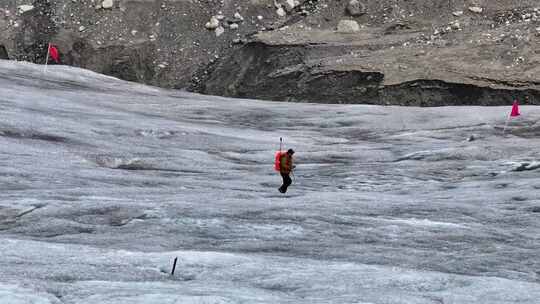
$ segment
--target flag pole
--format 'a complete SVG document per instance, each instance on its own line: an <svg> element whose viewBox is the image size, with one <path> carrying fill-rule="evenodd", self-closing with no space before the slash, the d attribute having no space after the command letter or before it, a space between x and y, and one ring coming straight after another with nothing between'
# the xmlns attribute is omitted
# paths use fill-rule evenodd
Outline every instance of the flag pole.
<svg viewBox="0 0 540 304"><path fill-rule="evenodd" d="M518 101L519 100L515 99L513 105L512 104L512 109L507 120L505 124L505 126L503 130L503 136L508 126L509 122L511 118L511 117L515 117L520 115L519 110L519 106Z"/></svg>
<svg viewBox="0 0 540 304"><path fill-rule="evenodd" d="M46 60L43 72L45 73L47 68L48 61L50 53L50 43L49 41L47 48L47 53Z"/></svg>
<svg viewBox="0 0 540 304"><path fill-rule="evenodd" d="M504 127L503 130L503 136L505 133L505 129L506 131L509 122L511 118L511 114L509 114Z"/></svg>

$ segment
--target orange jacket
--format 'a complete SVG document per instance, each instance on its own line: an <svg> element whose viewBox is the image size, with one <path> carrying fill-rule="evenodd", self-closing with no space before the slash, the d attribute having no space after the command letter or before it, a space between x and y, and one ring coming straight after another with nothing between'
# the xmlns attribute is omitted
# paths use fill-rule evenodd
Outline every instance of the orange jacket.
<svg viewBox="0 0 540 304"><path fill-rule="evenodd" d="M283 173L288 174L292 171L293 167L293 161L292 156L286 153L285 153L281 155L280 162L280 173Z"/></svg>

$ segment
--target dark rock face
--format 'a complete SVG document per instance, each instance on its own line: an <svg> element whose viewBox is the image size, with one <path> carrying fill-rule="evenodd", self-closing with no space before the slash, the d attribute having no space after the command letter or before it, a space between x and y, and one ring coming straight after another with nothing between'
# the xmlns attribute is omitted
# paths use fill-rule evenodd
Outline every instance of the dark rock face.
<svg viewBox="0 0 540 304"><path fill-rule="evenodd" d="M387 86L380 90L379 104L391 104L409 106L435 106L458 105L480 105L484 106L507 105L516 98L520 100L524 100L525 96L529 96L530 100L529 104L540 104L540 90L535 89L531 90L509 89L497 89L485 86L457 83L449 83L444 81L433 79L423 79L397 85Z"/></svg>
<svg viewBox="0 0 540 304"><path fill-rule="evenodd" d="M351 50L358 50L358 46L345 46L341 44L339 49L323 44L302 44L294 45L268 42L267 37L261 40L249 43L214 66L202 86L195 89L203 93L215 95L285 101L336 103L350 103L415 106L474 105L506 105L515 98L522 100L525 96L529 96L528 104L536 104L540 103L540 87L538 82L517 80L513 81L497 81L496 71L487 71L487 75L475 70L470 70L459 64L460 52L456 53L446 61L437 61L438 57L413 60L405 57L408 66L403 66L401 62L390 62L384 48L367 47L373 51L365 51L366 46L359 47L370 59L350 56ZM458 77L444 76L455 68L454 63L462 69L463 74ZM431 78L426 76L426 62L433 66L429 72ZM409 56L407 53L393 52L396 57Z"/></svg>
<svg viewBox="0 0 540 304"><path fill-rule="evenodd" d="M5 60L9 59L9 58L6 48L2 45L0 45L0 59L5 59Z"/></svg>
<svg viewBox="0 0 540 304"><path fill-rule="evenodd" d="M73 43L72 50L66 54L65 60L76 66L91 66L105 74L114 76L125 80L144 83L151 83L155 78L155 70L150 60L154 51L154 44L146 42L128 47L120 45L113 45L105 47L95 48L84 40L78 40Z"/></svg>
<svg viewBox="0 0 540 304"><path fill-rule="evenodd" d="M377 103L379 83L383 80L384 75L380 73L355 71L350 72L326 70L317 65L303 64L308 51L303 47L285 46L271 47L259 42L254 42L246 45L230 57L222 61L200 89L203 93L239 97L254 97L271 100L292 101L308 101L330 103Z"/></svg>
<svg viewBox="0 0 540 304"><path fill-rule="evenodd" d="M468 9L473 4L464 1L426 0L345 0L292 1L248 0L228 1L218 4L214 1L164 1L114 0L111 8L102 1L32 0L32 6L22 5L20 1L5 0L0 3L0 43L12 59L44 63L49 41L60 50L61 63L85 68L124 79L169 88L186 88L203 93L274 100L417 105L474 104L504 104L514 96L530 95L530 103L539 102L540 68L536 63L540 61L540 13L537 0L521 0L518 6L514 0L475 1L476 9ZM355 27L349 33L336 32L337 25L344 20Z"/></svg>

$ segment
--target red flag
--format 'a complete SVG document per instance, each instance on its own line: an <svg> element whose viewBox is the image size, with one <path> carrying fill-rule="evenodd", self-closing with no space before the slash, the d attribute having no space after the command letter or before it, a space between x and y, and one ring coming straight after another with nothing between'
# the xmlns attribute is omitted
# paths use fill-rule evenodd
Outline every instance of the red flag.
<svg viewBox="0 0 540 304"><path fill-rule="evenodd" d="M510 117L513 117L520 116L519 109L518 101L516 99L513 104L511 112Z"/></svg>
<svg viewBox="0 0 540 304"><path fill-rule="evenodd" d="M58 50L55 45L49 44L49 48L48 53L49 51L50 56L56 63L60 63L59 58L59 54Z"/></svg>

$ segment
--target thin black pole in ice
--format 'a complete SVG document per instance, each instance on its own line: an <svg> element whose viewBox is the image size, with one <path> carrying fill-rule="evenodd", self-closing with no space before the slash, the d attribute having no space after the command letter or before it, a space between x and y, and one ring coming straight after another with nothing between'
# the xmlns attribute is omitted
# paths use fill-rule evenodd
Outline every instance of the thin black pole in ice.
<svg viewBox="0 0 540 304"><path fill-rule="evenodd" d="M176 266L177 262L177 258L178 260L177 256L174 260L172 269L171 274L171 276L174 276Z"/></svg>
<svg viewBox="0 0 540 304"><path fill-rule="evenodd" d="M43 73L45 73L47 68L49 56L50 56L50 45L51 45L49 41L47 48L47 52L45 65L43 69Z"/></svg>

